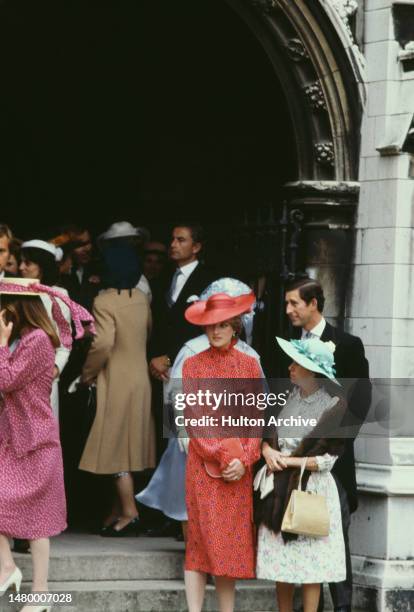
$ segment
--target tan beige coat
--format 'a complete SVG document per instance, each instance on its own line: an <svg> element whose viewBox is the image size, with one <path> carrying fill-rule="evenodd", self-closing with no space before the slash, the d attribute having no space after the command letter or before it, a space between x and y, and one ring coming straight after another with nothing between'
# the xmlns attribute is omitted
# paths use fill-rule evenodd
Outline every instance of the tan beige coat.
<svg viewBox="0 0 414 612"><path fill-rule="evenodd" d="M109 289L100 293L95 299L93 313L96 319L96 334L83 370L83 380L90 381L97 376L97 413L80 462L80 469L99 474L112 474L123 471L138 471L155 466L155 439L154 426L151 411L151 392L146 355L146 343L151 324L151 315L147 297L139 289L125 290L120 293L114 289Z"/></svg>

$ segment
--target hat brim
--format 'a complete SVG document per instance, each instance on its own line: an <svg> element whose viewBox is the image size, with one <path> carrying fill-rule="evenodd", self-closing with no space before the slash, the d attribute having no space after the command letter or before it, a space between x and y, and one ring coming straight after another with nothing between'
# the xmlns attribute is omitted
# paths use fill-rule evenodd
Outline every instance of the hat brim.
<svg viewBox="0 0 414 612"><path fill-rule="evenodd" d="M301 366L306 369L322 375L338 385L341 386L338 380L334 377L329 376L324 370L313 361L301 353L288 341L280 337L276 337L277 342L283 351L295 362Z"/></svg>
<svg viewBox="0 0 414 612"><path fill-rule="evenodd" d="M246 294L233 299L237 302L232 306L227 306L223 308L216 308L212 310L207 310L206 307L207 301L199 301L190 306L185 312L185 316L186 320L193 324L202 326L220 323L242 314L250 310L255 300L254 294Z"/></svg>
<svg viewBox="0 0 414 612"><path fill-rule="evenodd" d="M40 297L40 294L35 292L25 291L14 291L10 290L4 291L5 290L0 290L0 295L14 295L18 297L21 296L35 296Z"/></svg>
<svg viewBox="0 0 414 612"><path fill-rule="evenodd" d="M0 294L3 295L30 296L39 296L39 292L31 291L28 289L25 291L16 291L13 287L28 287L33 284L37 282L36 279L25 279L18 277L7 277L0 279L0 285L3 285L4 288L0 288ZM7 285L10 285L10 288L7 288Z"/></svg>

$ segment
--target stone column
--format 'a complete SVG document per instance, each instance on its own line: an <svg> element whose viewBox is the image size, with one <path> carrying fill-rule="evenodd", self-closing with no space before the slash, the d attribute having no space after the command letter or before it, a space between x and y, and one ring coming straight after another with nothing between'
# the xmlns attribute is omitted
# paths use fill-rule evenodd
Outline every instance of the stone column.
<svg viewBox="0 0 414 612"><path fill-rule="evenodd" d="M401 35L401 21L391 0L365 0L365 45L368 97L363 119L361 145L360 174L361 191L357 217L353 283L348 306L346 323L350 332L361 337L365 345L372 378L388 379L389 408L392 415L414 410L414 194L412 146L409 133L414 109L414 70L410 70L409 48L404 48L407 42ZM355 587L355 608L392 612L414 610L414 431L408 426L402 438L383 437L361 438L356 441L357 477L360 494L360 506L353 518L351 533ZM395 399L397 379L408 379L407 405ZM405 0L405 11L410 11L414 24L414 2Z"/></svg>

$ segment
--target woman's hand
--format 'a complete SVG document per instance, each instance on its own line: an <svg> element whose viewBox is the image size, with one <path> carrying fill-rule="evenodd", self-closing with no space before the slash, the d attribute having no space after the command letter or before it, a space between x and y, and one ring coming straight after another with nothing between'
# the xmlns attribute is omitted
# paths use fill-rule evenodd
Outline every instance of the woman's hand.
<svg viewBox="0 0 414 612"><path fill-rule="evenodd" d="M231 481L236 481L241 479L245 473L246 469L242 462L238 459L233 459L222 473L223 479L228 482Z"/></svg>
<svg viewBox="0 0 414 612"><path fill-rule="evenodd" d="M285 459L281 452L274 449L267 444L262 448L262 454L265 460L269 470L273 472L276 471L281 471L287 467L287 464Z"/></svg>
<svg viewBox="0 0 414 612"><path fill-rule="evenodd" d="M13 328L13 324L14 323L10 322L7 324L5 323L4 316L5 311L3 309L0 313L0 346L8 346L9 340L12 333Z"/></svg>

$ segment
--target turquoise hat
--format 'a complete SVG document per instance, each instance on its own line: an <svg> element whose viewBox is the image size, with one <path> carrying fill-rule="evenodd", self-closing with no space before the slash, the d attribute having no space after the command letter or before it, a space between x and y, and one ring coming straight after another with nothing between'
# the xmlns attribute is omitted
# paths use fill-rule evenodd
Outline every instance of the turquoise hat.
<svg viewBox="0 0 414 612"><path fill-rule="evenodd" d="M297 363L306 369L323 375L339 385L340 384L336 377L334 357L335 345L332 341L324 342L317 338L312 338L301 340L292 340L288 341L280 337L276 337L277 342L284 352Z"/></svg>

